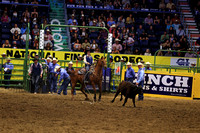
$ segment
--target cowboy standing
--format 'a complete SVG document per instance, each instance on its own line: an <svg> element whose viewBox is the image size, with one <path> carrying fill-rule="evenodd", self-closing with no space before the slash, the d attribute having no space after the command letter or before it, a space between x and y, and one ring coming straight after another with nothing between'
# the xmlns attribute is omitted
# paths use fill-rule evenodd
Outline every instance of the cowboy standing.
<svg viewBox="0 0 200 133"><path fill-rule="evenodd" d="M4 53L0 55L2 56L2 57L0 61L1 62L0 67L1 70L5 61L6 63L6 59L7 55Z"/></svg>
<svg viewBox="0 0 200 133"><path fill-rule="evenodd" d="M150 68L151 63L150 62L146 62L146 67L144 67L144 70L152 70L151 66Z"/></svg>
<svg viewBox="0 0 200 133"><path fill-rule="evenodd" d="M44 60L46 64L47 70L47 88L49 91L50 92L51 85L51 81L49 80L51 80L50 67L52 66L52 62L51 58L47 57L49 58L45 59Z"/></svg>
<svg viewBox="0 0 200 133"><path fill-rule="evenodd" d="M3 65L4 69L4 80L8 80L3 82L5 83L5 86L6 84L5 89L7 89L10 87L8 85L10 84L10 80L12 72L12 71L14 67L12 63L10 63L11 59L9 58L5 59L8 61Z"/></svg>
<svg viewBox="0 0 200 133"><path fill-rule="evenodd" d="M69 84L71 80L69 75L65 69L61 68L61 66L56 66L54 71L58 74L56 75L60 75L60 77L58 85L60 85L61 81L64 80L62 83L62 84L58 92L59 96L63 90L63 94L66 95L67 95L67 90L68 84Z"/></svg>
<svg viewBox="0 0 200 133"><path fill-rule="evenodd" d="M90 67L93 63L93 59L90 53L90 50L88 50L87 52L86 50L86 55L84 57L84 61L86 70L89 71Z"/></svg>
<svg viewBox="0 0 200 133"><path fill-rule="evenodd" d="M71 60L68 64L68 68L67 66L66 69L67 73L71 73L69 72L74 71L73 64L73 62ZM74 95L76 95L76 90L74 90ZM72 84L70 80L70 85L72 88Z"/></svg>
<svg viewBox="0 0 200 133"><path fill-rule="evenodd" d="M129 62L126 64L128 68L127 67L126 74L126 80L132 83L133 83L133 81L135 78L135 74L134 69L130 66L132 66L132 63Z"/></svg>
<svg viewBox="0 0 200 133"><path fill-rule="evenodd" d="M138 69L138 74L137 78L136 85L143 87L144 83L144 75L145 75L143 67L142 69L143 65L140 61L138 64L139 71ZM139 94L138 100L143 100L143 94L141 95Z"/></svg>
<svg viewBox="0 0 200 133"><path fill-rule="evenodd" d="M53 58L52 65L50 66L50 70L49 71L51 76L50 77L50 81L51 85L50 92L52 93L54 93L52 92L57 93L57 82L58 76L57 76L55 71L54 70L56 66L60 66L57 64L57 59L55 58Z"/></svg>
<svg viewBox="0 0 200 133"><path fill-rule="evenodd" d="M36 57L33 61L35 62L31 65L30 69L29 76L31 75L32 79L32 83L34 86L34 94L37 94L39 86L39 79L42 78L43 70L42 66L39 62L38 64L38 60Z"/></svg>

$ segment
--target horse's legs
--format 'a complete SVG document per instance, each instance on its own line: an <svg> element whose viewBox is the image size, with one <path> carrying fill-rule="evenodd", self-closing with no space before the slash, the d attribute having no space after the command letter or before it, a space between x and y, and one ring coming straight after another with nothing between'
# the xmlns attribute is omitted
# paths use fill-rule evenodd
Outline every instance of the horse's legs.
<svg viewBox="0 0 200 133"><path fill-rule="evenodd" d="M98 101L101 101L101 97L102 89L102 84L101 81L98 85L99 89L99 97Z"/></svg>
<svg viewBox="0 0 200 133"><path fill-rule="evenodd" d="M84 89L85 87L84 83L82 83L81 86L81 91L85 96L86 97L85 100L89 100L87 95Z"/></svg>
<svg viewBox="0 0 200 133"><path fill-rule="evenodd" d="M95 84L93 82L92 85L94 92L94 100L96 103L96 91Z"/></svg>
<svg viewBox="0 0 200 133"><path fill-rule="evenodd" d="M73 94L76 84L76 82L72 82L72 87L71 92L72 98L70 99L74 100L74 92Z"/></svg>

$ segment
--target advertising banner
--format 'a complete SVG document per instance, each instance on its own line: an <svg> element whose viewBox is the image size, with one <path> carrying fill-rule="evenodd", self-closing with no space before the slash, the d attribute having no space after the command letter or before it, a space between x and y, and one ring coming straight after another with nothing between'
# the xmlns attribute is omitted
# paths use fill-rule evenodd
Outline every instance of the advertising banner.
<svg viewBox="0 0 200 133"><path fill-rule="evenodd" d="M191 66L191 63L193 63L197 64L197 59L187 58L171 58L171 62L170 65L177 66Z"/></svg>

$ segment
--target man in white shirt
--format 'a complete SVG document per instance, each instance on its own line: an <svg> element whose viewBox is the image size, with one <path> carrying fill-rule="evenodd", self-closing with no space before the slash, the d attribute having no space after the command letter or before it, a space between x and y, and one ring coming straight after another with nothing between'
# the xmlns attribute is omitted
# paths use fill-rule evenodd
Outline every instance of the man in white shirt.
<svg viewBox="0 0 200 133"><path fill-rule="evenodd" d="M14 24L14 26L10 31L13 35L16 30L17 30L19 35L21 31L17 24Z"/></svg>
<svg viewBox="0 0 200 133"><path fill-rule="evenodd" d="M21 44L22 46L20 47L25 48L26 42L26 34L27 30L21 37ZM29 36L29 46L30 48L31 40L32 39L30 33Z"/></svg>

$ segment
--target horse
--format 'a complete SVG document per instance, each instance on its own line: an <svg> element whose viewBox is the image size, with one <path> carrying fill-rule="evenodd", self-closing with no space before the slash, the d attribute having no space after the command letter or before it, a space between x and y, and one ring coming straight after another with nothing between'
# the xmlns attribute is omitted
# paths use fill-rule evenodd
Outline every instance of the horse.
<svg viewBox="0 0 200 133"><path fill-rule="evenodd" d="M76 84L79 83L81 84L81 91L85 96L86 97L85 100L89 100L88 96L85 91L84 89L86 86L87 85L92 85L94 92L94 100L96 103L96 90L95 85L98 85L99 89L99 99L98 99L100 102L101 98L102 88L102 84L103 68L106 68L106 64L105 57L100 57L102 58L98 60L93 73L89 75L89 82L87 83L84 82L85 76L86 73L81 75L77 72L81 69L76 69L75 71L71 71L69 74L71 79L72 87L71 91L72 99L73 101L74 99L74 94L73 94ZM84 69L83 67L82 69Z"/></svg>

